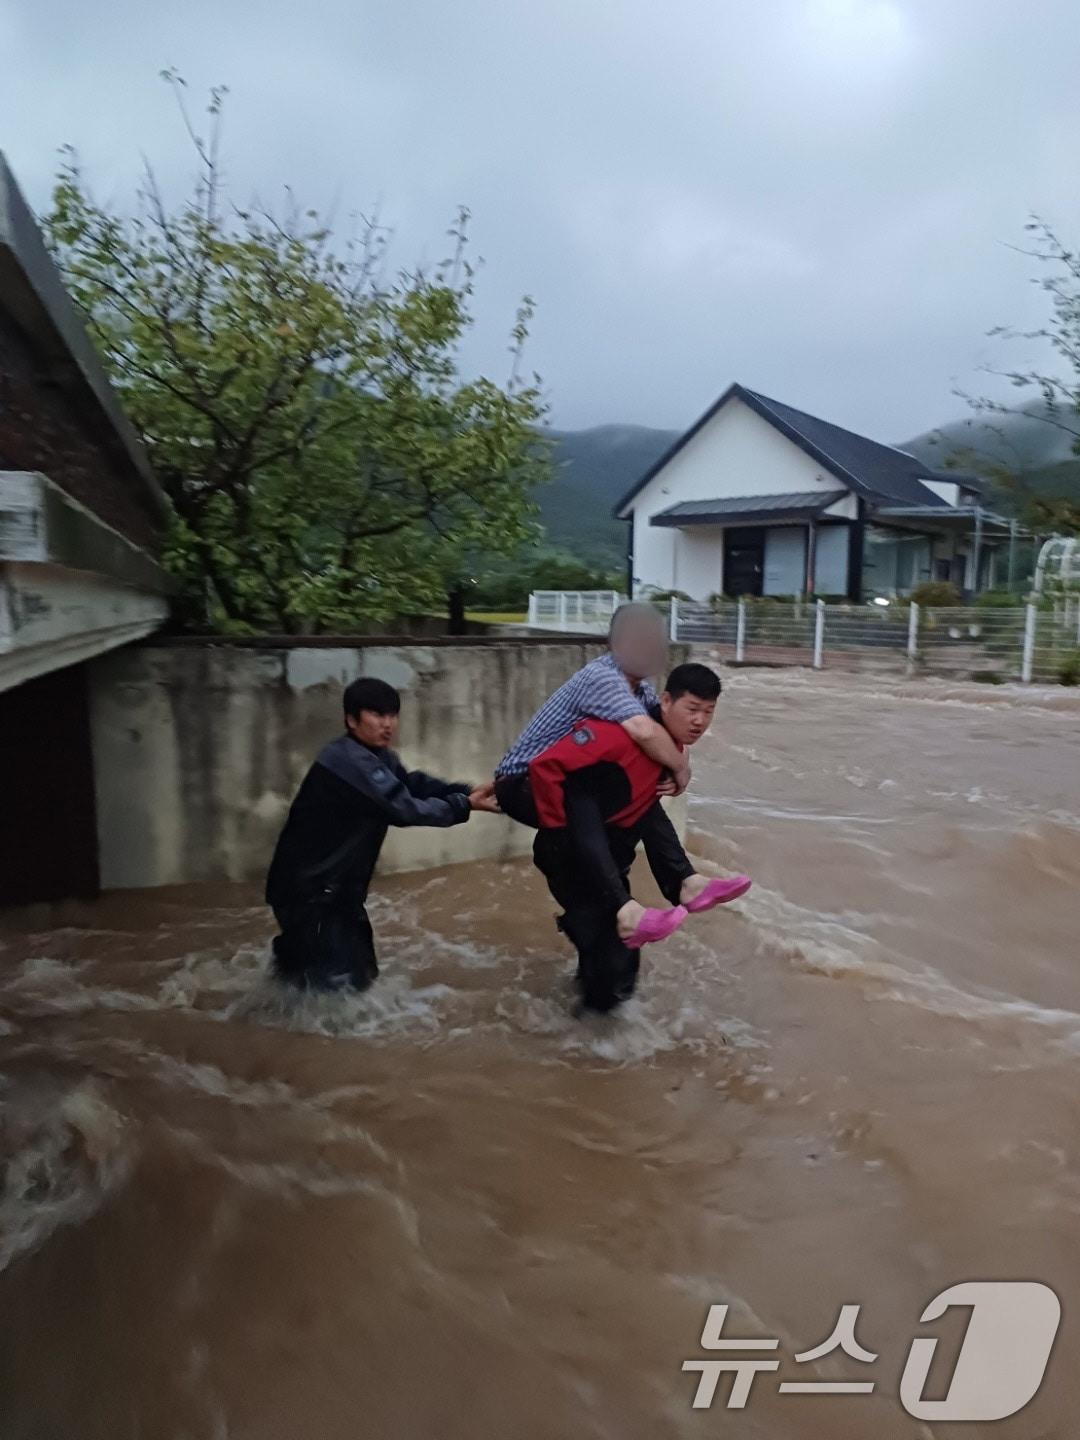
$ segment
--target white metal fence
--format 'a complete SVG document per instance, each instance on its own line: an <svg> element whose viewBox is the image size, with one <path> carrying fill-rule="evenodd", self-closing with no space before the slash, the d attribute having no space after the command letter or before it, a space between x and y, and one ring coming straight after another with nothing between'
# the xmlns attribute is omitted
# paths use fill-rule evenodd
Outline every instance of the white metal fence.
<svg viewBox="0 0 1080 1440"><path fill-rule="evenodd" d="M1080 683L1080 596L1057 601L1003 608L924 608L917 605L863 606L827 605L823 602L739 601L713 606L671 601L669 613L671 639L712 648L733 662L857 669L878 669L994 681Z"/></svg>
<svg viewBox="0 0 1080 1440"><path fill-rule="evenodd" d="M672 641L707 646L719 652L718 658L744 663L811 666L815 668L878 669L992 681L1080 682L1080 594L1067 594L1052 601L1005 607L926 608L915 604L867 605L828 605L820 601L741 600L709 605L673 600L666 603ZM625 599L616 591L534 591L529 599L528 625L545 630L606 634L613 612Z"/></svg>
<svg viewBox="0 0 1080 1440"><path fill-rule="evenodd" d="M613 612L624 599L618 592L607 590L591 591L535 591L529 596L528 625L541 629L587 633L607 633Z"/></svg>

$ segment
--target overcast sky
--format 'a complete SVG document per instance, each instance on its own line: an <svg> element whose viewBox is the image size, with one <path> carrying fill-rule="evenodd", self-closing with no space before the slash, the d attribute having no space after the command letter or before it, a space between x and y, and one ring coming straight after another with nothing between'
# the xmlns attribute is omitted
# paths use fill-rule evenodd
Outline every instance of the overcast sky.
<svg viewBox="0 0 1080 1440"><path fill-rule="evenodd" d="M173 64L187 77L193 98L217 81L231 86L225 142L235 195L273 200L288 183L304 201L345 211L380 206L402 263L443 254L442 234L459 202L471 207L476 250L485 257L467 363L502 378L515 299L528 290L539 306L527 359L543 376L559 427L625 422L682 428L733 379L882 439L899 440L964 412L952 388L987 389L978 367L1007 361L1008 352L984 334L995 323L1036 324L1044 312L1033 262L1013 250L1033 209L1080 243L1080 6L1069 0L718 0L239 0L108 0L0 0L0 144L33 206L45 206L58 145L75 143L99 195L126 196L145 151L171 185L193 168L171 98L156 72Z"/></svg>

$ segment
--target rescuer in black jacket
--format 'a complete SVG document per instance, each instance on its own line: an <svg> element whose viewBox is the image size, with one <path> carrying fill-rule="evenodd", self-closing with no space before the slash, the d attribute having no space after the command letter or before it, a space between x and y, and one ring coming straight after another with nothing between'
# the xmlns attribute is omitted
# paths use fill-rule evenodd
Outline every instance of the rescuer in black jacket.
<svg viewBox="0 0 1080 1440"><path fill-rule="evenodd" d="M407 772L391 748L397 729L401 697L392 686L378 679L360 678L347 688L344 695L346 733L324 747L302 782L277 843L267 879L266 898L282 931L273 942L273 970L279 978L299 986L321 989L366 988L378 973L371 926L363 904L388 826L452 826L466 821L474 809L498 812L492 784L481 786L446 782L419 771Z"/></svg>

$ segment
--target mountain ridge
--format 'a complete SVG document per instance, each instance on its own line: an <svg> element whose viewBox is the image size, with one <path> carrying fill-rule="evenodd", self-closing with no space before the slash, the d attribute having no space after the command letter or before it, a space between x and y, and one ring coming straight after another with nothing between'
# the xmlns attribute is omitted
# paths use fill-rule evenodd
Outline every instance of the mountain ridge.
<svg viewBox="0 0 1080 1440"><path fill-rule="evenodd" d="M552 444L553 477L536 495L549 546L596 565L622 566L626 549L626 525L612 516L613 507L683 433L631 423L609 422L578 430L547 430L546 437ZM895 445L935 470L970 469L991 478L989 504L1012 514L1022 506L1024 495L1080 500L1080 458L1073 449L1073 438L1054 422L1043 401L1035 401L1012 413L961 417ZM1020 491L1003 485L993 472L1005 468L1017 476Z"/></svg>

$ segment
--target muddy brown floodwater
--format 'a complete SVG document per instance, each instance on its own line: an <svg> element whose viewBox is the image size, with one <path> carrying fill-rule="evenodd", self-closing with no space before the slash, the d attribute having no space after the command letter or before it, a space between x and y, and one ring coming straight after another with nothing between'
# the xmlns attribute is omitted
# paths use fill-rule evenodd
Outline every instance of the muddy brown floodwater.
<svg viewBox="0 0 1080 1440"><path fill-rule="evenodd" d="M552 906L527 864L466 866L381 881L374 907L384 975L369 996L286 1008L262 978L269 927L255 888L222 887L120 894L52 916L8 915L0 929L3 1191L0 1200L0 1429L5 1440L417 1440L739 1436L841 1440L953 1434L1073 1440L1080 1397L1076 1351L1080 1285L1080 702L1065 692L894 683L778 671L733 674L715 732L697 751L692 843L708 866L751 871L757 884L745 903L695 919L670 943L646 952L641 995L617 1018L572 1019L569 953L552 928ZM950 1284L975 1279L1039 1279L1058 1291L1065 1315L1040 1393L1024 1411L998 1424L936 1425L906 1415L898 1382L912 1337L933 1332L955 1357L964 1324L918 1324L923 1307ZM691 1409L707 1304L729 1304L725 1335L779 1339L780 1371L755 1378L745 1409ZM792 1358L828 1338L843 1304L860 1304L857 1339L877 1360ZM871 1395L779 1394L781 1379L874 1381Z"/></svg>

